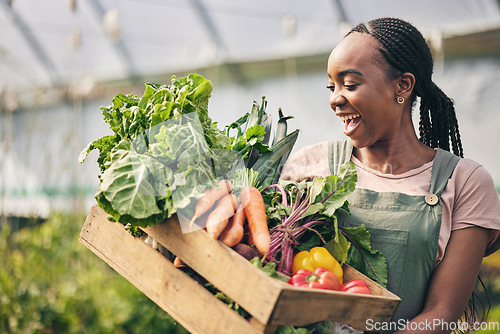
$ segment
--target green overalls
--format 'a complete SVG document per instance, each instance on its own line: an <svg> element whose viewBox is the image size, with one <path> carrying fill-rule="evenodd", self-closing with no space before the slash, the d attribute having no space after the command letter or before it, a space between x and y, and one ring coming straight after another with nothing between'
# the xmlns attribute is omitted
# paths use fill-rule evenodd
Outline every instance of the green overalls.
<svg viewBox="0 0 500 334"><path fill-rule="evenodd" d="M413 196L401 193L389 192L377 192L370 190L357 188L348 198L351 214L344 211L338 222L344 226L356 226L364 223L370 233L372 248L379 250L386 258L388 269L388 289L400 297L402 301L392 321L399 323L406 319L410 320L421 312L423 308L428 284L436 262L438 250L438 243L441 223L442 209L440 197L460 158L445 150L437 149L433 164L430 191L426 196ZM329 142L330 172L337 175L339 166L351 158L353 148L350 140Z"/></svg>

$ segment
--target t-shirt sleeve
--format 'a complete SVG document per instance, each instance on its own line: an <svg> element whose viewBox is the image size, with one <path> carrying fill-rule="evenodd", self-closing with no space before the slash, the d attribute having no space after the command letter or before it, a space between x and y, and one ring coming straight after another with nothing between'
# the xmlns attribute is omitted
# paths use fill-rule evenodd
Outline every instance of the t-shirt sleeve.
<svg viewBox="0 0 500 334"><path fill-rule="evenodd" d="M291 154L281 171L280 178L288 180L301 181L305 179L311 179L317 176L327 176L330 174L328 160L328 142L320 142L320 143L303 147L295 153Z"/></svg>
<svg viewBox="0 0 500 334"><path fill-rule="evenodd" d="M485 256L489 255L500 249L500 199L495 188L493 180L488 171L482 165L476 165L468 171L471 171L460 177L462 182L458 183L463 185L456 194L456 198L452 216L452 231L474 226L479 226L490 230L490 235L486 251Z"/></svg>

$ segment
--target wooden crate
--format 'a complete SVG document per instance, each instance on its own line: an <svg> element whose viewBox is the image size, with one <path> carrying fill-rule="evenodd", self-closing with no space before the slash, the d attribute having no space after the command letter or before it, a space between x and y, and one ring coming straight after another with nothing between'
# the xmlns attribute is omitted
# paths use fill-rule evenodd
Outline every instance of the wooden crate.
<svg viewBox="0 0 500 334"><path fill-rule="evenodd" d="M346 323L359 330L365 329L367 319L383 322L389 322L400 302L398 297L349 266L344 265L344 281L362 277L369 285L373 295L350 294L341 292L295 287L268 276L230 248L218 241L212 240L204 230L200 230L183 234L178 220L174 217L163 223L143 229L147 234L171 252L182 259L186 264L224 293L234 300L253 316L248 320L242 317L217 298L191 277L175 267L167 258L151 247L142 239L131 236L121 224L108 222L106 213L97 206L92 206L81 232L80 241L141 291L192 333L272 333L278 325L295 325L299 326L325 320L340 321Z"/></svg>

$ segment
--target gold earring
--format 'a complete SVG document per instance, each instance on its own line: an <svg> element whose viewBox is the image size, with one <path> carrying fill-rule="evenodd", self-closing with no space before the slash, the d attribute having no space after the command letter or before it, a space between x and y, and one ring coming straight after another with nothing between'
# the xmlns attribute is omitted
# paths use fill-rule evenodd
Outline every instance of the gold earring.
<svg viewBox="0 0 500 334"><path fill-rule="evenodd" d="M405 100L404 97L400 96L397 97L397 101L399 104L403 104Z"/></svg>

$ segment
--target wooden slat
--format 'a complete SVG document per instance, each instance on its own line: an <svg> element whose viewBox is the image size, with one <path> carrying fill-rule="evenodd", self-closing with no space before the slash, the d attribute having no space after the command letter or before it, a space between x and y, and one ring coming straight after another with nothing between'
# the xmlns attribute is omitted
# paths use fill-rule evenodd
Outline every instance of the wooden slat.
<svg viewBox="0 0 500 334"><path fill-rule="evenodd" d="M80 235L80 241L93 252L124 277L192 333L260 333L250 323L215 297L207 290L182 271L176 268L165 257L145 243L142 239L133 237L120 224L107 221L105 213L97 207L93 207L86 220Z"/></svg>
<svg viewBox="0 0 500 334"><path fill-rule="evenodd" d="M205 279L229 296L253 316L249 322L238 315L188 276L173 266L167 259L140 240L129 235L120 224L107 222L105 211L94 205L82 230L81 240L97 254L182 324L192 332L209 333L226 333L213 326L217 326L222 322L224 329L231 323L230 330L237 333L256 332L273 332L277 325L305 325L319 321L327 320L344 322L360 330L365 329L367 318L376 321L389 321L400 302L399 298L353 268L344 264L344 281L362 277L368 284L373 295L351 294L331 291L297 288L268 276L234 251L216 240L212 240L204 230L200 230L183 234L178 220L174 217L165 222L144 229L147 234L171 252L179 257ZM199 314L210 310L210 317L200 317ZM147 246L147 252L141 249Z"/></svg>
<svg viewBox="0 0 500 334"><path fill-rule="evenodd" d="M274 324L289 324L299 326L306 325L315 322L328 320L346 323L359 330L365 330L366 323L366 319L374 319L374 321L389 321L397 305L388 303L387 300L378 296L364 295L361 299L359 294L346 293L334 291L321 291L305 288L294 288L283 290L277 303L271 321ZM307 308L307 312L303 311Z"/></svg>
<svg viewBox="0 0 500 334"><path fill-rule="evenodd" d="M335 291L330 291L293 287L289 286L283 287L270 322L274 324L287 324L299 326L307 325L314 322L329 320L346 323L358 330L366 330L366 319L371 319L380 322L388 322L391 318L400 302L399 298L350 266L344 264L344 281L348 281L359 278L363 279L368 285L373 295L364 295L347 293ZM296 305L301 305L300 309ZM307 308L307 312L302 311Z"/></svg>

